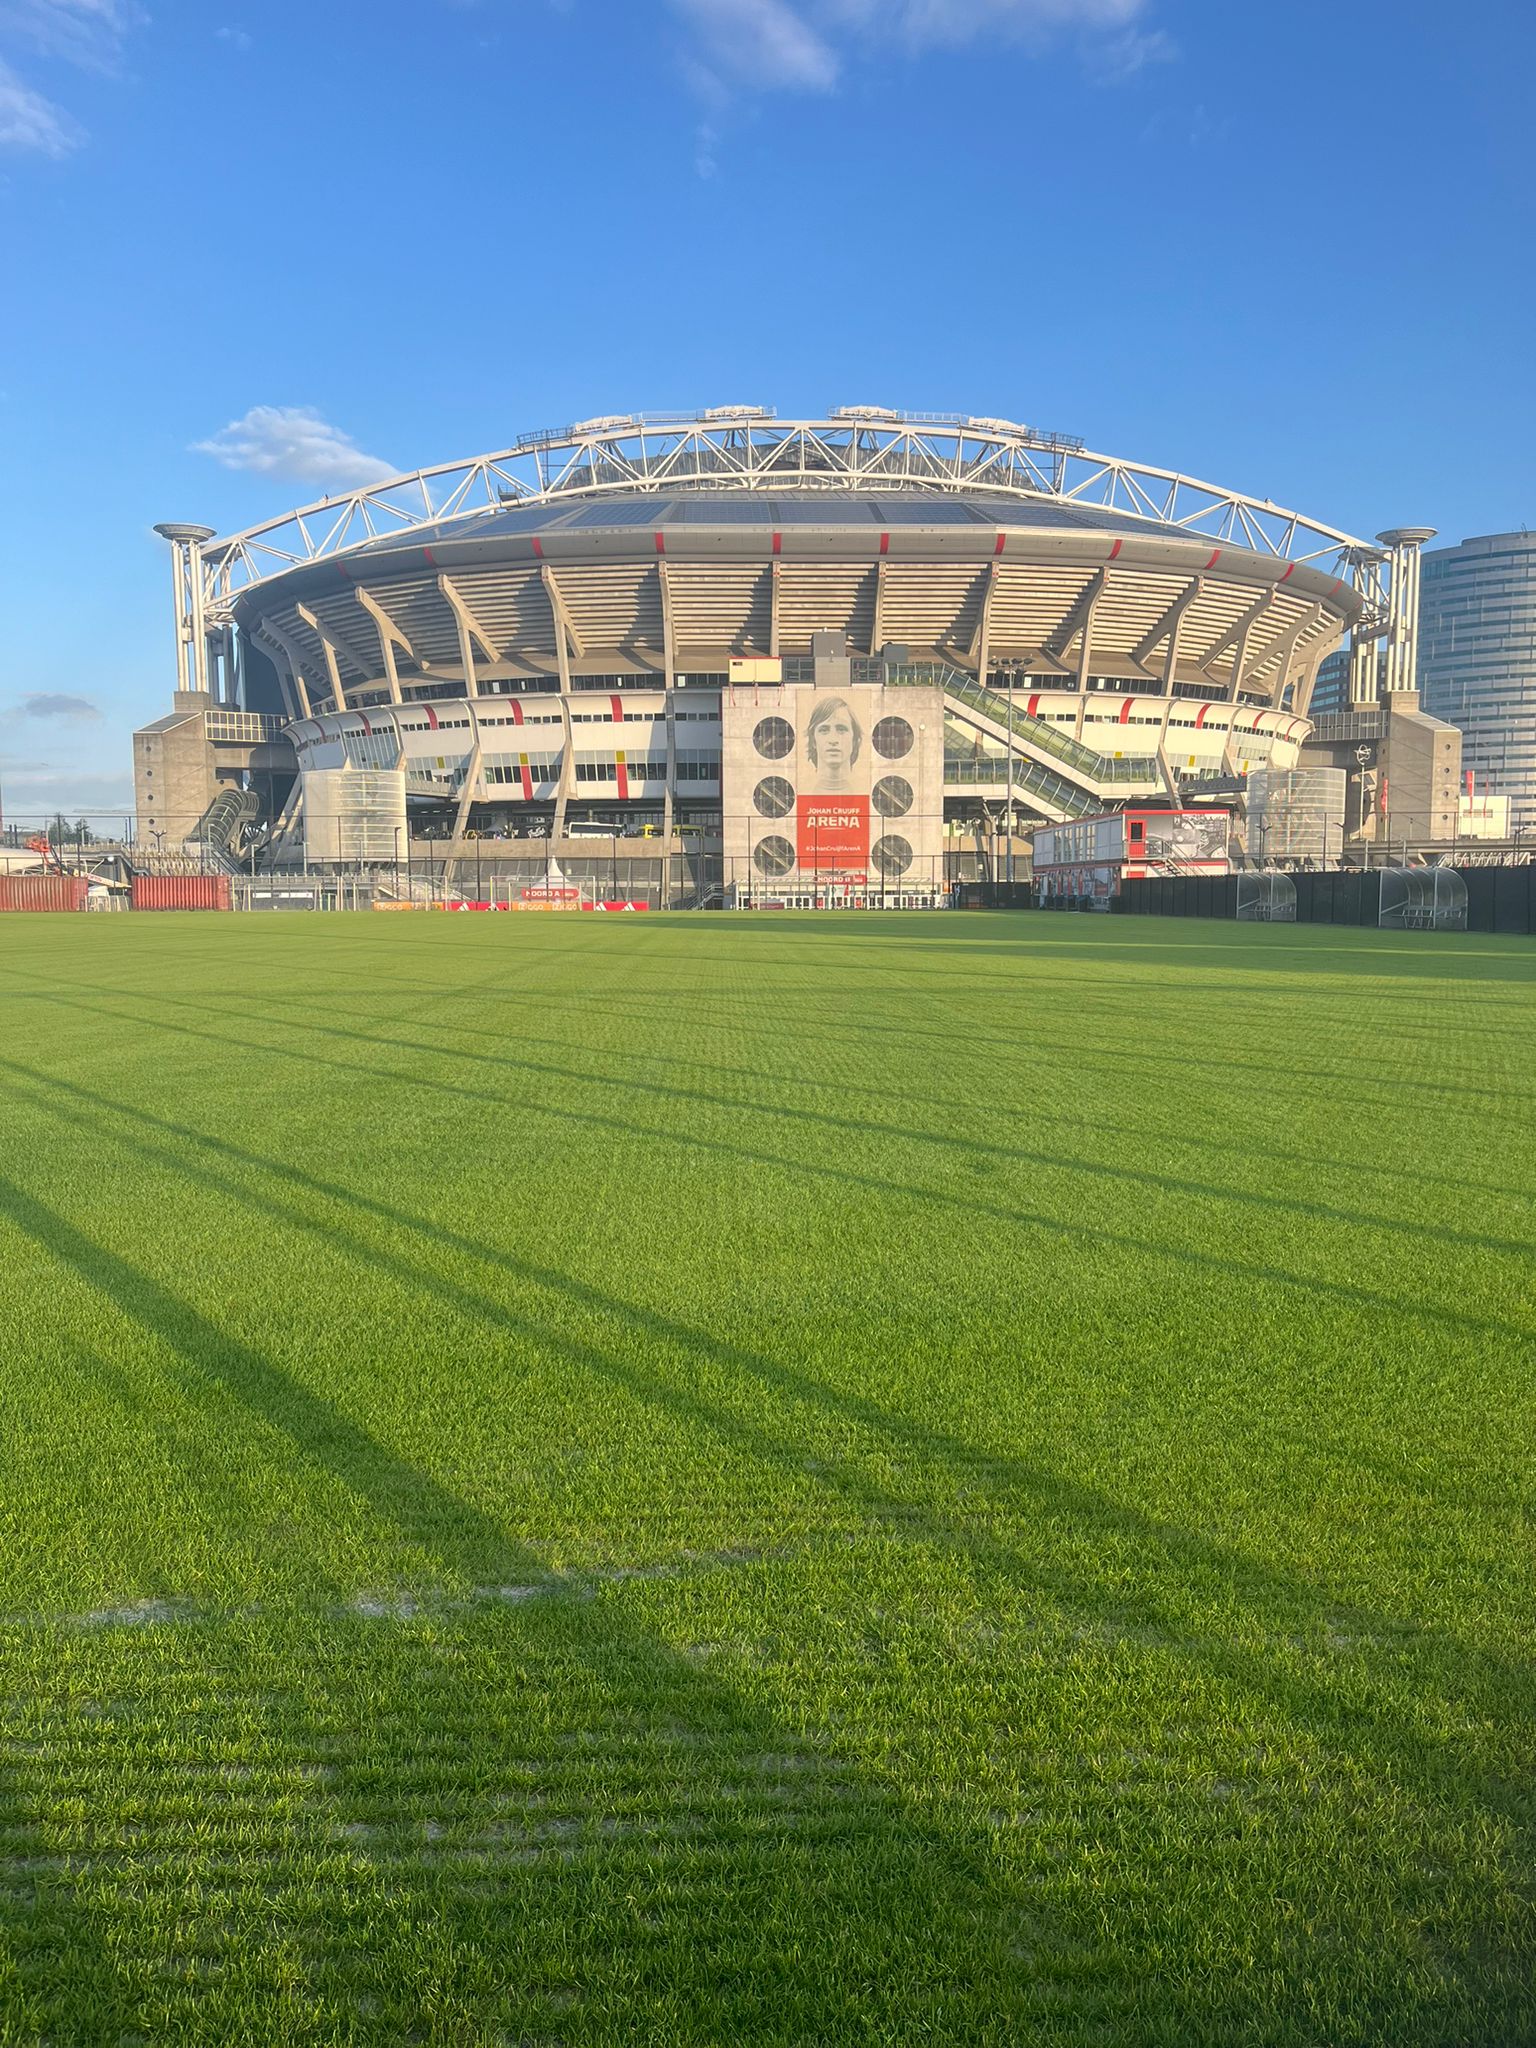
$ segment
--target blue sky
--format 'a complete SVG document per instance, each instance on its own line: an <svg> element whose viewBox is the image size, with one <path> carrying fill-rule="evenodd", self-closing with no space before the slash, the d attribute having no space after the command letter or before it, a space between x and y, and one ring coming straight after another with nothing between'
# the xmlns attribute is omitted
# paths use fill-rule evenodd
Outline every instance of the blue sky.
<svg viewBox="0 0 1536 2048"><path fill-rule="evenodd" d="M1022 418L1298 507L1353 532L1422 519L1451 537L1518 526L1533 515L1536 8L1417 0L473 0L0 0L0 461L0 776L8 816L127 803L130 729L169 706L169 569L151 523L176 516L234 530L382 466L406 468L502 446L527 428L613 411L753 401L794 416L849 401Z"/></svg>

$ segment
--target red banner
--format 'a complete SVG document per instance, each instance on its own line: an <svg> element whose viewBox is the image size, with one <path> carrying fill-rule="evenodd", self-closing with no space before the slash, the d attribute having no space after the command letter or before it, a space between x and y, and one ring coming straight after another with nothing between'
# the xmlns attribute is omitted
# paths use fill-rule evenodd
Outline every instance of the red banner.
<svg viewBox="0 0 1536 2048"><path fill-rule="evenodd" d="M801 871L810 873L867 875L870 837L868 796L802 796L797 799L797 860Z"/></svg>

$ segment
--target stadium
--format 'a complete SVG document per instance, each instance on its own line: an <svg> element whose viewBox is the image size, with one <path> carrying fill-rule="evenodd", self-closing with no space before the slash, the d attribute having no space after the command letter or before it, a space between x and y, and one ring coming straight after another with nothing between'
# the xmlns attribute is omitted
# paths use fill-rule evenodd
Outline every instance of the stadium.
<svg viewBox="0 0 1536 2048"><path fill-rule="evenodd" d="M264 859L388 866L414 837L463 848L532 838L574 863L597 835L666 876L667 900L820 900L929 902L994 836L1125 806L1218 801L1254 771L1296 766L1317 668L1346 633L1374 636L1386 626L1380 550L1275 503L1086 450L1077 439L999 420L840 407L819 421L782 421L759 407L606 417L522 438L506 451L403 476L228 537L173 525L179 672L176 711L138 736L135 783L142 838L261 843ZM810 720L832 704L853 756L832 773L817 771Z"/></svg>

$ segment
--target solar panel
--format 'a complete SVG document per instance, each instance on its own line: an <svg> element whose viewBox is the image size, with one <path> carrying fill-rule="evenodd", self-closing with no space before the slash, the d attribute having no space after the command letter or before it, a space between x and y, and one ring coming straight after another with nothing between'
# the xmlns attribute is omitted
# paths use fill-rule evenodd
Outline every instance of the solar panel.
<svg viewBox="0 0 1536 2048"><path fill-rule="evenodd" d="M979 510L965 500L922 494L885 496L871 503L871 514L887 526L940 527L996 523L991 515Z"/></svg>
<svg viewBox="0 0 1536 2048"><path fill-rule="evenodd" d="M1063 531L1138 531L1149 535L1190 538L1188 530L1158 520L1100 506L977 495L950 495L926 491L774 493L771 489L761 493L680 490L662 493L628 493L584 503L527 506L509 505L382 536L349 552L366 553L369 548L432 545L436 540L508 538L555 530L650 529L668 526L946 529L981 526Z"/></svg>
<svg viewBox="0 0 1536 2048"><path fill-rule="evenodd" d="M868 498L818 494L808 497L783 497L772 500L773 524L787 526L803 525L812 526L867 527L879 522L876 509Z"/></svg>
<svg viewBox="0 0 1536 2048"><path fill-rule="evenodd" d="M667 524L727 526L768 525L777 521L767 500L746 494L702 497L681 494L667 507Z"/></svg>
<svg viewBox="0 0 1536 2048"><path fill-rule="evenodd" d="M647 496L625 496L578 507L560 516L557 508L546 508L546 525L564 530L625 527L631 526L649 529L676 516L674 503L670 498Z"/></svg>

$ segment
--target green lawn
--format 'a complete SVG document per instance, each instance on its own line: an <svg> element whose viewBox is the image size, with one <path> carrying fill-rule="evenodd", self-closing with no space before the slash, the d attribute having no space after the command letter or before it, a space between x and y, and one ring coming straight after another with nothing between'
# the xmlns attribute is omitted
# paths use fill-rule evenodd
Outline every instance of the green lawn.
<svg viewBox="0 0 1536 2048"><path fill-rule="evenodd" d="M1524 940L1021 915L916 917L0 917L0 2042L922 2043L1507 2044L1536 2040L1536 1605L1532 1597L1536 944Z"/></svg>

